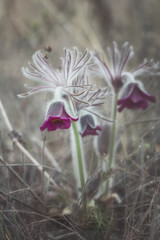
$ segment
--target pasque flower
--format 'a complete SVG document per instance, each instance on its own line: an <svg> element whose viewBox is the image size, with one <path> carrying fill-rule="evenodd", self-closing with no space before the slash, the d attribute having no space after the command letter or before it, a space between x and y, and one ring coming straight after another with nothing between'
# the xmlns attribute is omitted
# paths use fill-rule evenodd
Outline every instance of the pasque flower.
<svg viewBox="0 0 160 240"><path fill-rule="evenodd" d="M78 117L74 117L68 114L65 106L65 102L60 101L56 101L52 103L51 103L48 110L45 122L43 124L40 128L41 131L43 131L46 129L49 131L53 131L57 129L66 129L70 128L71 124L71 121L77 121L78 119Z"/></svg>
<svg viewBox="0 0 160 240"><path fill-rule="evenodd" d="M57 129L66 129L70 128L71 146L73 167L77 188L77 195L80 200L81 192L78 190L81 189L84 194L82 194L82 201L84 212L85 214L86 212L87 201L85 188L87 176L86 165L84 158L82 140L79 133L79 124L81 124L81 128L80 132L82 136L91 135L98 135L98 131L101 131L101 127L95 124L93 117L88 114L87 116L82 116L80 122L76 123L78 118L73 115L79 113L82 109L101 105L107 92L107 88L95 88L95 85L89 83L88 78L88 68L93 65L93 61L92 54L87 50L82 54L75 48L71 51L65 48L65 57L60 59L62 60L61 69L54 69L49 62L48 56L44 56L41 51L37 51L32 58L32 62L27 64L30 67L21 68L24 76L40 84L36 86L29 86L29 91L23 94L20 94L19 97L24 97L43 91L53 91L53 100L49 105L45 120L40 129L42 132L46 129L49 131L53 131Z"/></svg>
<svg viewBox="0 0 160 240"><path fill-rule="evenodd" d="M132 46L128 46L128 42L124 43L121 52L118 48L116 43L114 41L113 46L114 44L113 48L108 48L108 57L109 62L107 64L106 61L97 53L95 54L95 58L97 63L102 71L104 78L109 86L114 89L115 92L118 92L123 85L123 76L125 67L130 59L133 55L134 54Z"/></svg>
<svg viewBox="0 0 160 240"><path fill-rule="evenodd" d="M156 102L156 98L154 96L147 93L142 84L142 83L136 81L136 82L129 83L124 90L122 97L117 102L120 106L118 109L119 113L120 112L125 108L132 109L146 109L148 106L148 101L152 102Z"/></svg>
<svg viewBox="0 0 160 240"><path fill-rule="evenodd" d="M43 91L52 91L54 94L54 102L50 106L44 124L40 127L41 131L48 128L48 131L53 131L58 128L63 129L69 128L71 125L71 121L77 120L77 118L72 118L66 109L68 104L72 105L71 107L73 111L73 113L79 111L80 108L87 107L95 105L96 106L103 103L103 100L106 94L107 88L99 89L95 88L95 86L89 83L88 79L87 70L89 66L93 65L92 55L87 49L84 54L80 53L76 47L72 51L65 48L65 57L60 59L62 63L60 69L54 69L51 65L48 58L43 55L41 51L38 51L33 55L31 64L29 61L28 67L23 67L22 70L24 76L39 84L33 87L24 85L29 88L29 91L23 94L17 95L20 97L24 97ZM67 96L68 103L64 103L64 96Z"/></svg>
<svg viewBox="0 0 160 240"><path fill-rule="evenodd" d="M108 48L108 62L105 61L104 58L97 53L95 55L95 59L102 72L104 76L104 78L110 88L114 90L115 93L119 92L121 88L125 85L127 81L130 81L130 77L135 79L137 76L141 75L146 72L152 74L152 73L158 66L158 64L153 62L154 61L149 61L145 59L143 63L139 65L135 68L131 70L126 69L127 65L129 61L133 56L134 55L134 51L132 46L129 46L128 42L125 42L122 47L121 51L119 50L116 43L114 41L113 46L113 48Z"/></svg>
<svg viewBox="0 0 160 240"><path fill-rule="evenodd" d="M88 135L97 135L100 133L98 132L102 130L102 128L100 126L95 124L95 121L92 115L90 114L85 114L87 115L82 115L84 116L80 117L80 126L81 128L80 133L82 137L84 137Z"/></svg>

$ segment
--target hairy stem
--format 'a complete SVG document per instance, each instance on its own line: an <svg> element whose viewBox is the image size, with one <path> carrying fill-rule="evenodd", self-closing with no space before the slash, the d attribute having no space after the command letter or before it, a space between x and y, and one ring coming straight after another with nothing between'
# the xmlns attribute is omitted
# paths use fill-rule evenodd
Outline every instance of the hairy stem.
<svg viewBox="0 0 160 240"><path fill-rule="evenodd" d="M73 157L74 158L73 161L77 161L78 170L79 174L80 175L76 177L79 177L78 184L78 186L80 182L80 188L83 189L85 185L85 165L83 153L82 142L80 138L79 133L77 127L77 123L72 121L72 129L73 133L71 137L73 138L74 135L74 140L72 138L72 142L74 141L74 142L76 146L76 150L73 145L72 147ZM75 153L76 151L76 155ZM78 159L75 159L76 158Z"/></svg>
<svg viewBox="0 0 160 240"><path fill-rule="evenodd" d="M80 195L79 189L81 189L82 193L82 201L84 213L86 213L86 207L87 201L85 188L86 176L86 171L84 157L83 150L82 141L79 134L77 126L77 123L72 121L71 134L71 141L72 159L73 165L75 178L77 183L78 193L79 197Z"/></svg>
<svg viewBox="0 0 160 240"><path fill-rule="evenodd" d="M115 147L116 131L116 126L117 110L117 105L118 93L116 93L114 99L112 114L113 123L112 124L111 135L110 144L109 155L109 159L107 169L107 170L109 173L111 169L115 164L116 147ZM107 188L110 188L111 179L108 179L107 184L106 182L106 187L107 193L109 189Z"/></svg>

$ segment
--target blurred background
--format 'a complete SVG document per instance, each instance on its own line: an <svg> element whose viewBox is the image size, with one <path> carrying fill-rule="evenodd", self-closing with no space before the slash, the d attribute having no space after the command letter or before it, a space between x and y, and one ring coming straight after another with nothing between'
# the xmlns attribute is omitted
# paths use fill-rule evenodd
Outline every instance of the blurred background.
<svg viewBox="0 0 160 240"><path fill-rule="evenodd" d="M39 127L42 123L44 118L44 100L45 96L42 94L34 95L29 98L21 99L17 98L17 94L25 92L24 84L30 80L25 79L21 72L21 67L26 65L35 51L51 45L53 49L52 54L52 62L54 67L60 67L60 58L63 54L63 47L72 48L74 45L84 52L84 48L103 50L108 46L112 46L112 42L116 41L120 47L123 42L128 41L134 46L136 55L134 62L141 63L145 57L152 58L156 61L160 58L160 13L159 15L160 4L159 0L87 0L26 0L0 0L0 41L1 45L0 50L0 96L9 117L14 127L26 134L38 134L40 137ZM152 85L158 98L159 88L159 81L152 81ZM5 128L3 122L0 121L1 128Z"/></svg>
<svg viewBox="0 0 160 240"><path fill-rule="evenodd" d="M144 58L152 59L153 58L155 62L160 60L160 0L41 0L0 0L0 98L4 106L13 128L21 132L25 147L37 160L44 163L43 144L44 133L42 134L39 129L44 120L46 94L42 93L26 98L18 98L17 95L26 91L24 84L31 82L23 76L21 71L21 67L26 65L36 51L45 47L52 46L51 58L53 67L60 67L60 57L64 56L63 47L70 48L77 46L83 53L86 47L91 51L95 48L101 51L105 51L106 47L111 46L113 41L117 42L120 49L125 40L134 46L135 54L134 58L130 63L131 69L141 63ZM160 152L160 127L158 121L151 122L143 124L132 124L127 128L125 124L138 120L159 118L160 112L159 104L160 102L160 84L159 76L148 78L143 78L146 90L150 93L156 96L157 101L156 104L150 104L146 111L133 111L126 110L119 117L124 116L119 125L122 138L117 138L122 140L119 148L118 159L121 166L116 173L117 182L122 189L115 190L123 197L125 191L134 194L130 198L126 197L130 205L133 201L135 203L140 190L136 193L139 188L145 181L151 183L160 173L159 165L160 161L155 152ZM47 147L51 152L47 152L47 160L55 158L61 167L65 178L65 185L68 178L68 183L73 183L72 179L66 177L66 172L72 172L72 169L68 163L71 157L67 131L58 131L47 133ZM150 216L151 208L146 208L146 215L139 215L144 213L144 209L135 208L137 212L135 219L134 204L123 213L123 209L119 209L122 213L120 217L114 219L124 219L124 214L131 217L131 223L137 224L142 218L142 225L137 232L141 233L144 229L144 235L148 240L148 227L151 223L150 234L150 239L159 239L151 235L157 232L153 229L159 226L158 209L158 205L155 198L156 206L153 210L153 217ZM0 153L7 162L24 164L26 158L21 151L17 150L8 136L8 131L0 112ZM36 176L36 169L19 167L15 165L16 170L23 179L27 179L29 186L34 186L39 195L39 188L42 186L40 181L35 182ZM10 187L8 183L16 189L16 181L12 180L12 175L8 175L4 168L0 168L1 172L0 177L1 188L10 191ZM154 201L152 197L158 196L158 191L151 187L142 189L140 202L144 202L153 205ZM89 160L93 158L93 147L91 151L87 151L87 156ZM143 221L149 214L149 223L146 223L146 228L143 228ZM107 97L105 106L108 118L109 107L107 105L109 100ZM87 145L85 147L93 143L86 138ZM131 232L138 227L130 226ZM27 239L23 237L18 238L15 234L15 239ZM22 192L20 198L25 199ZM156 151L155 150L154 140L156 140ZM124 228L119 227L124 233ZM111 239L123 239L120 237ZM145 161L142 160L145 154ZM11 176L10 181L7 176ZM21 189L18 184L17 189ZM144 192L146 194L143 201ZM8 199L8 193L5 198ZM13 217L10 222L13 223ZM126 182L122 185L123 180Z"/></svg>

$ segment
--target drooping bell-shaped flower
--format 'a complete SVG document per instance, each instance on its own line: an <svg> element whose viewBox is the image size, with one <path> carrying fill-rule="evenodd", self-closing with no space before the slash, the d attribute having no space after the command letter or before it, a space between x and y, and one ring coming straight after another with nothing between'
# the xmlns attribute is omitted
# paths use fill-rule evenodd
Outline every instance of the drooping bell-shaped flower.
<svg viewBox="0 0 160 240"><path fill-rule="evenodd" d="M100 126L95 124L95 121L92 115L90 114L85 114L87 115L83 115L80 119L80 126L81 128L80 133L82 137L84 137L88 135L97 135L100 133L97 131L101 131L103 129Z"/></svg>
<svg viewBox="0 0 160 240"><path fill-rule="evenodd" d="M107 57L108 57L108 61L105 60L100 54L96 53L95 55L95 59L104 76L104 78L107 84L110 88L114 90L115 93L119 92L126 82L129 81L128 76L131 75L135 79L136 77L141 75L145 73L152 74L156 71L158 67L158 63L154 63L151 59L149 62L146 58L144 62L133 69L129 70L127 65L130 60L134 55L134 50L132 46L129 46L128 42L124 43L121 50L120 51L115 41L112 48L108 48Z"/></svg>
<svg viewBox="0 0 160 240"><path fill-rule="evenodd" d="M57 129L66 129L70 128L71 124L71 121L77 121L78 119L78 117L74 117L68 114L66 109L66 105L64 101L55 101L50 104L47 114L46 119L42 126L40 128L41 131L43 131L46 129L49 131L53 131Z"/></svg>
<svg viewBox="0 0 160 240"><path fill-rule="evenodd" d="M119 113L120 112L125 108L132 109L146 109L148 106L148 101L152 102L156 102L156 100L155 96L148 94L144 88L142 84L142 83L136 81L131 83L130 83L126 85L126 88L125 88L121 98L118 100L117 104L121 106L118 109Z"/></svg>

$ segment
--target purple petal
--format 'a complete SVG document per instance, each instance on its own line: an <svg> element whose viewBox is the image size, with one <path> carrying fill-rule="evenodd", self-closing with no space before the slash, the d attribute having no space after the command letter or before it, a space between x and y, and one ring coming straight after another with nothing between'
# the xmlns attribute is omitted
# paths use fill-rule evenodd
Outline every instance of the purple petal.
<svg viewBox="0 0 160 240"><path fill-rule="evenodd" d="M147 94L146 92L143 92L144 97L148 100L154 103L156 102L156 100L155 96Z"/></svg>
<svg viewBox="0 0 160 240"><path fill-rule="evenodd" d="M65 109L65 105L64 102L58 101L60 102L55 102L51 103L50 107L49 108L47 115L47 117L52 116L54 116L62 118L69 118L74 121L76 121L80 118L76 117L75 118L71 116L67 113Z"/></svg>
<svg viewBox="0 0 160 240"><path fill-rule="evenodd" d="M97 132L102 130L102 128L101 127L97 125L96 127L93 116L89 114L85 114L87 115L82 116L80 119L81 130L80 133L82 137L89 135L96 135L100 134Z"/></svg>
<svg viewBox="0 0 160 240"><path fill-rule="evenodd" d="M70 128L71 124L71 119L69 118L63 118L51 116L48 117L48 118L40 128L41 132L42 131L46 129L49 131L55 131L57 129L66 129Z"/></svg>
<svg viewBox="0 0 160 240"><path fill-rule="evenodd" d="M99 126L94 127L96 128L92 128L88 126L87 126L86 130L84 132L80 132L81 136L84 137L88 135L99 135L99 132L97 131L102 131L102 128Z"/></svg>
<svg viewBox="0 0 160 240"><path fill-rule="evenodd" d="M83 134L85 132L88 126L92 128L96 127L95 126L94 120L92 116L89 114L85 114L87 115L82 116L80 119L81 130Z"/></svg>
<svg viewBox="0 0 160 240"><path fill-rule="evenodd" d="M63 102L55 102L51 104L48 111L47 116L57 116L57 117L61 116L64 110L64 106Z"/></svg>
<svg viewBox="0 0 160 240"><path fill-rule="evenodd" d="M154 96L150 95L146 92L142 88L138 83L132 83L128 85L127 88L124 93L121 99L120 98L117 102L118 105L122 105L118 108L119 113L120 112L125 108L132 109L137 109L141 108L142 109L146 109L148 106L148 102L146 101L156 102L156 98ZM129 95L128 95L125 93L129 92ZM127 97L125 96L127 95Z"/></svg>

